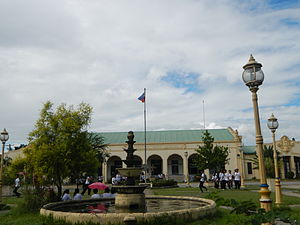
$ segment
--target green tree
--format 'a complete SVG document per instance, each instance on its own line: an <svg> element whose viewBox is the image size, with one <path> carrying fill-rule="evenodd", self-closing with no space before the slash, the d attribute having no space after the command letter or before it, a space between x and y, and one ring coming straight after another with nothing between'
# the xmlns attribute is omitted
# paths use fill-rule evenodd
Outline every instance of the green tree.
<svg viewBox="0 0 300 225"><path fill-rule="evenodd" d="M207 130L203 133L202 139L203 143L203 145L198 147L199 148L194 150L198 153L197 154L195 160L195 164L200 170L209 169L210 172L218 171L219 170L225 168L225 166L228 162L229 160L228 156L229 154L228 147L221 146L215 145L213 144L214 140L214 139Z"/></svg>
<svg viewBox="0 0 300 225"><path fill-rule="evenodd" d="M275 176L274 156L273 146L271 145L264 145L263 149L264 165L265 163L266 176L269 178L274 178ZM255 157L249 161L252 161L254 165L254 169L258 169L259 165L258 161L258 157L256 153L255 152ZM277 150L276 149L277 155L277 160L279 168L281 167L280 158L281 160L280 154L281 153Z"/></svg>
<svg viewBox="0 0 300 225"><path fill-rule="evenodd" d="M34 178L34 183L52 183L58 187L58 196L61 196L63 179L67 177L78 177L83 173L94 174L97 168L97 155L100 150L99 146L104 150L103 139L99 138L94 138L92 143L90 135L87 131L91 118L92 108L87 104L81 103L76 110L72 105L68 107L64 104L59 105L55 111L52 109L53 105L49 100L44 105L40 113L40 117L37 121L34 129L29 135L29 145L25 151L27 162L26 170L31 172Z"/></svg>
<svg viewBox="0 0 300 225"><path fill-rule="evenodd" d="M101 136L95 133L89 133L88 136L89 141L92 147L96 152L96 158L98 161L99 168L102 168L102 165L104 161L105 157L109 157L111 155L106 151L107 147L107 144L104 144L104 137Z"/></svg>

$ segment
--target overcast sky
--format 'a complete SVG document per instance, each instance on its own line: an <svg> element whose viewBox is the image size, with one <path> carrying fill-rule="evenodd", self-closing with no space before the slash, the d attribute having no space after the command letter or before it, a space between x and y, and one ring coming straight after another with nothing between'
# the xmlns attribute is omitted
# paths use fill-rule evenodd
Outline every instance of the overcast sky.
<svg viewBox="0 0 300 225"><path fill-rule="evenodd" d="M272 112L279 121L279 127L276 133L278 139L283 135L300 140L300 15L300 1L260 0L183 0L25 0L0 0L0 93L1 106L0 129L6 128L10 135L9 143L14 144L27 143L28 134L33 128L43 104L48 100L53 101L55 107L62 103L69 105L77 105L81 102L86 102L93 107L92 123L89 130L98 132L115 131L143 130L143 104L136 99L143 93L143 87L147 88L147 130L200 129L204 127L203 112L203 99L204 103L206 128L224 128L231 127L239 131L246 145L255 145L255 135L251 94L241 79L242 68L248 61L251 53L263 66L265 80L258 93L262 130L265 142L271 142L271 133L265 125Z"/></svg>

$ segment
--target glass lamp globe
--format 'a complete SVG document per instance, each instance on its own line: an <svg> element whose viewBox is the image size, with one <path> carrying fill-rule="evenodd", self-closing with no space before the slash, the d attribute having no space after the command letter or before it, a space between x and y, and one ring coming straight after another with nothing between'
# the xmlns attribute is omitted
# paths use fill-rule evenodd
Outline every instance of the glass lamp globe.
<svg viewBox="0 0 300 225"><path fill-rule="evenodd" d="M0 135L0 139L2 142L6 142L9 138L8 132L7 132L5 128L4 129L1 133Z"/></svg>
<svg viewBox="0 0 300 225"><path fill-rule="evenodd" d="M264 78L264 74L262 70L261 71L262 64L256 62L253 56L251 55L249 60L247 64L244 67L243 65L244 70L242 76L244 82L247 86L252 87L257 87L263 83Z"/></svg>
<svg viewBox="0 0 300 225"><path fill-rule="evenodd" d="M275 118L273 114L272 114L270 118L268 120L267 124L268 128L272 131L274 131L278 128L279 124L277 120L277 118Z"/></svg>

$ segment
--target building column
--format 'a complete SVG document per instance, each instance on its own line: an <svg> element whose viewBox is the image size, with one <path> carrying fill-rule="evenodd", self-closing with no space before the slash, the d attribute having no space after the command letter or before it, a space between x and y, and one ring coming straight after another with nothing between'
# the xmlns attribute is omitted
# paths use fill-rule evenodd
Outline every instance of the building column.
<svg viewBox="0 0 300 225"><path fill-rule="evenodd" d="M240 163L241 171L241 188L245 188L244 181L245 175L245 171L244 167L245 169L244 164L245 166L244 160L244 156L243 151L240 151L241 157L240 156L241 164Z"/></svg>
<svg viewBox="0 0 300 225"><path fill-rule="evenodd" d="M188 165L188 154L187 152L183 153L185 154L183 158L183 170L184 178L187 184L189 185L189 180Z"/></svg>
<svg viewBox="0 0 300 225"><path fill-rule="evenodd" d="M279 170L281 171L279 171L280 175L281 180L282 179L286 178L285 173L284 166L284 162L281 156L279 160L278 161L278 162L280 166Z"/></svg>
<svg viewBox="0 0 300 225"><path fill-rule="evenodd" d="M104 159L104 162L102 164L102 174L103 172L102 176L103 174L103 179L104 183L107 183L108 182L107 171L107 163Z"/></svg>
<svg viewBox="0 0 300 225"><path fill-rule="evenodd" d="M168 173L168 162L167 158L165 159L166 158L162 158L162 169L163 173L167 178L169 174Z"/></svg>

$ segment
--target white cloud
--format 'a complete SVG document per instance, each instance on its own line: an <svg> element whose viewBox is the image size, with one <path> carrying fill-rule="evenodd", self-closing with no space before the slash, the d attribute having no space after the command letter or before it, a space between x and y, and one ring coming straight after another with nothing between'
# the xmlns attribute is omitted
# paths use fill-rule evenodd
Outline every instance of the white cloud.
<svg viewBox="0 0 300 225"><path fill-rule="evenodd" d="M258 93L263 128L266 119L273 112L281 123L277 135L287 134L300 140L297 128L300 124L299 105L289 105L291 100L299 103L299 85L291 85L299 81L299 27L286 25L281 20L288 19L299 21L300 9L296 7L279 10L270 9L265 1L233 1L225 0L214 3L210 1L181 0L151 1L140 0L130 1L111 1L107 0L97 1L44 1L32 0L24 1L13 0L0 2L0 65L1 111L0 124L10 132L12 143L25 142L28 132L32 129L44 101L51 100L57 105L63 102L69 104L77 104L83 101L89 103L94 109L91 131L122 131L143 129L143 105L136 99L147 87L147 107L148 129L186 129L203 127L203 115L202 100L205 99L205 110L206 124L212 128L226 127L230 126L239 131L247 144L255 144L251 95L241 80L242 66L246 64L250 53L263 65L265 80ZM198 83L201 93L186 92L185 88L177 88L160 79L173 71L198 74ZM263 129L265 140L269 140L267 127Z"/></svg>

